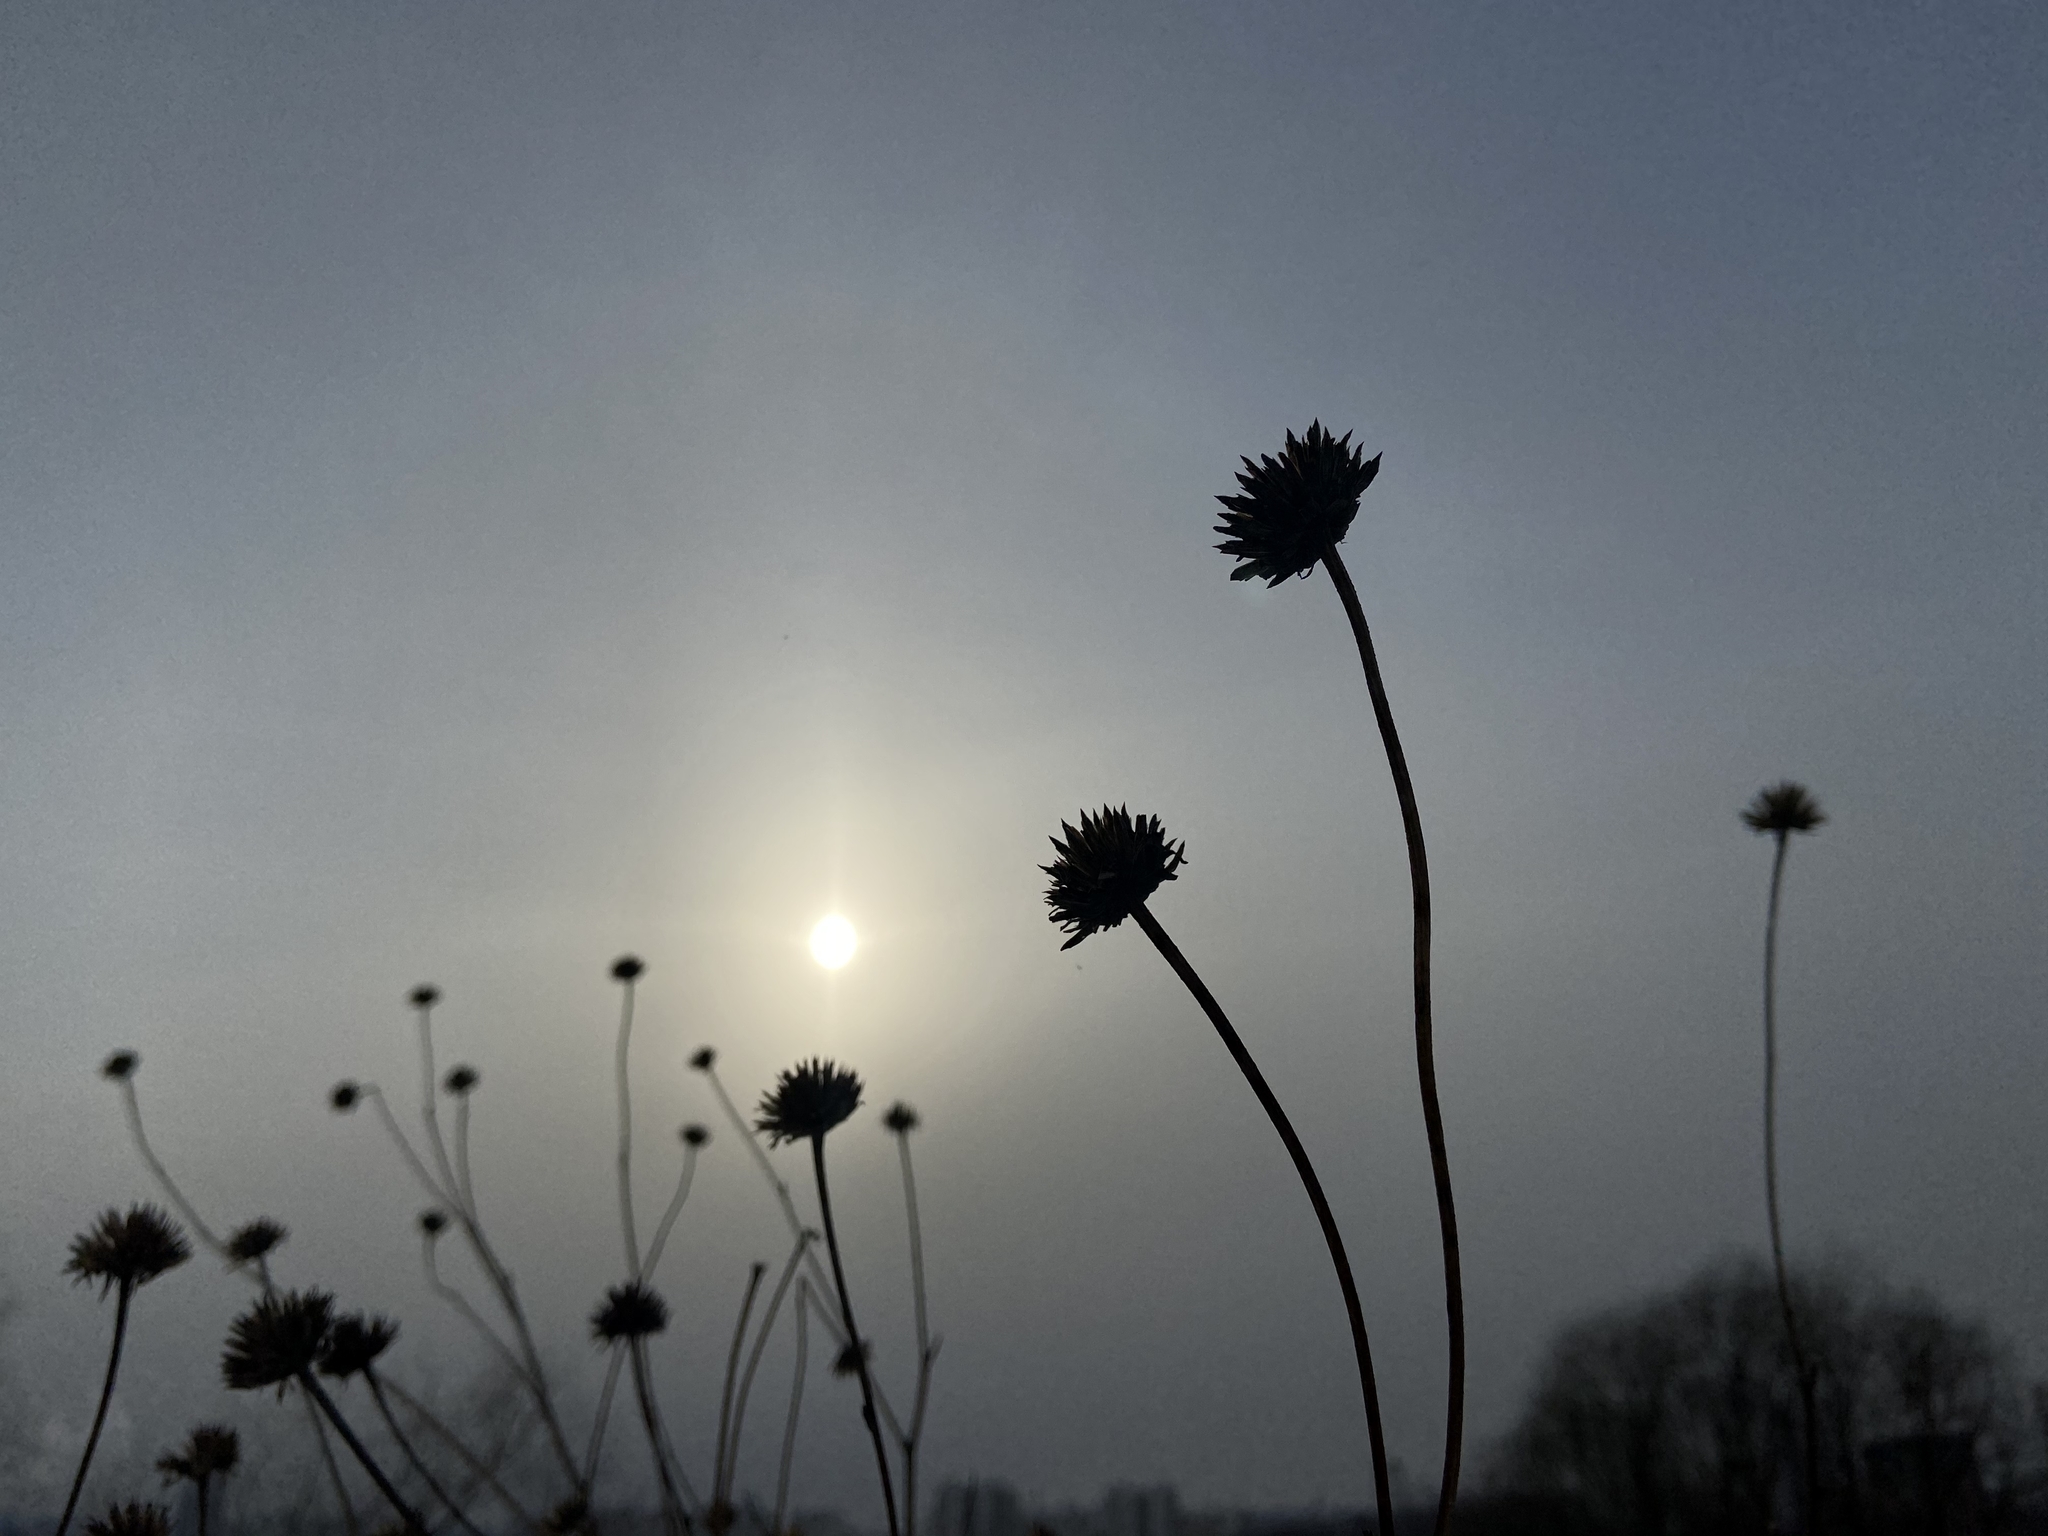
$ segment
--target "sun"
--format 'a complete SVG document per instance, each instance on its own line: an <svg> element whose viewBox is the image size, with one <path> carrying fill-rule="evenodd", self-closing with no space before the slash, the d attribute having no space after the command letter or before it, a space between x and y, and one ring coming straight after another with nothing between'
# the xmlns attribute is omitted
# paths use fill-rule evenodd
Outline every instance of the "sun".
<svg viewBox="0 0 2048 1536"><path fill-rule="evenodd" d="M836 970L845 966L853 956L858 945L858 938L854 927L845 917L835 914L822 918L812 930L809 939L809 951L817 963L829 970Z"/></svg>

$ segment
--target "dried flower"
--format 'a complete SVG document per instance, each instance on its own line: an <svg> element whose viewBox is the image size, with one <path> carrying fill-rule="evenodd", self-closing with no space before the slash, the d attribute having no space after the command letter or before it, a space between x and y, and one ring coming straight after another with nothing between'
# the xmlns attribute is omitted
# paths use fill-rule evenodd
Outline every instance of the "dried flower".
<svg viewBox="0 0 2048 1536"><path fill-rule="evenodd" d="M1811 833L1828 819L1803 785L1787 780L1759 791L1742 813L1742 819L1755 832L1783 837L1789 833Z"/></svg>
<svg viewBox="0 0 2048 1536"><path fill-rule="evenodd" d="M239 1463L239 1439L236 1431L229 1426L198 1426L190 1432L186 1444L180 1451L163 1453L156 1464L167 1485L179 1480L196 1481L232 1472Z"/></svg>
<svg viewBox="0 0 2048 1536"><path fill-rule="evenodd" d="M907 1102L897 1101L884 1113L883 1124L889 1132L901 1135L917 1128L921 1122L919 1115Z"/></svg>
<svg viewBox="0 0 2048 1536"><path fill-rule="evenodd" d="M230 1234L225 1247L230 1268L237 1268L264 1258L288 1237L288 1228L267 1218L258 1218L238 1228Z"/></svg>
<svg viewBox="0 0 2048 1536"><path fill-rule="evenodd" d="M332 1325L333 1296L327 1292L312 1288L303 1292L269 1292L232 1323L222 1362L223 1381L232 1390L251 1390L276 1385L281 1398L285 1384L310 1371L320 1357Z"/></svg>
<svg viewBox="0 0 2048 1536"><path fill-rule="evenodd" d="M124 1214L110 1208L104 1212L90 1230L74 1238L65 1270L77 1284L100 1283L102 1296L118 1285L125 1291L145 1284L189 1259L192 1251L182 1232L158 1206L139 1203Z"/></svg>
<svg viewBox="0 0 2048 1536"><path fill-rule="evenodd" d="M386 1350L397 1335L399 1325L387 1318L359 1312L334 1319L317 1365L322 1375L345 1380L363 1372Z"/></svg>
<svg viewBox="0 0 2048 1536"><path fill-rule="evenodd" d="M635 956L628 954L619 957L610 967L610 976L616 981L629 984L638 979L644 972L646 968L643 962Z"/></svg>
<svg viewBox="0 0 2048 1536"><path fill-rule="evenodd" d="M329 1094L329 1106L334 1112L343 1113L351 1112L356 1107L363 1095L363 1090L359 1084L351 1080L342 1080L334 1085Z"/></svg>
<svg viewBox="0 0 2048 1536"><path fill-rule="evenodd" d="M698 1049L689 1059L689 1066L694 1070L701 1072L709 1072L716 1061L716 1051L711 1046L705 1046Z"/></svg>
<svg viewBox="0 0 2048 1536"><path fill-rule="evenodd" d="M702 1124L685 1124L678 1133L682 1142L691 1148L700 1148L707 1144L710 1139L710 1132Z"/></svg>
<svg viewBox="0 0 2048 1536"><path fill-rule="evenodd" d="M669 1316L668 1307L661 1297L644 1283L634 1280L608 1289L604 1303L590 1317L594 1341L609 1345L623 1339L632 1339L659 1333L666 1328Z"/></svg>
<svg viewBox="0 0 2048 1536"><path fill-rule="evenodd" d="M86 1536L170 1536L169 1511L164 1505L132 1502L111 1506L104 1517L88 1519L84 1527Z"/></svg>
<svg viewBox="0 0 2048 1536"><path fill-rule="evenodd" d="M466 1095L475 1089L480 1083L480 1072L469 1064L459 1064L451 1069L443 1078L442 1086L445 1092L458 1097Z"/></svg>
<svg viewBox="0 0 2048 1536"><path fill-rule="evenodd" d="M1336 440L1317 420L1299 440L1290 430L1280 459L1262 455L1258 463L1244 457L1244 469L1235 476L1243 493L1216 498L1227 509L1214 531L1227 537L1217 549L1240 563L1231 571L1231 580L1264 579L1272 587L1295 575L1308 576L1325 552L1343 539L1356 515L1360 496L1378 474L1380 455L1364 461L1362 448L1350 448L1350 433Z"/></svg>
<svg viewBox="0 0 2048 1536"><path fill-rule="evenodd" d="M417 1219L417 1223L422 1233L429 1239L437 1238L448 1226L448 1216L438 1209L429 1208L421 1212Z"/></svg>
<svg viewBox="0 0 2048 1536"><path fill-rule="evenodd" d="M1185 861L1184 844L1167 840L1158 817L1143 815L1133 818L1125 807L1104 806L1099 813L1081 812L1079 828L1062 821L1063 840L1054 837L1055 863L1040 868L1052 879L1046 895L1051 920L1073 935L1061 948L1071 948L1096 931L1114 928L1145 902L1162 883L1176 879L1178 869Z"/></svg>
<svg viewBox="0 0 2048 1536"><path fill-rule="evenodd" d="M133 1050L121 1049L113 1052L106 1057L101 1066L100 1073L107 1080L120 1082L129 1080L138 1069L140 1061L139 1054Z"/></svg>
<svg viewBox="0 0 2048 1536"><path fill-rule="evenodd" d="M431 984L420 984L412 989L408 995L408 1001L413 1008L421 1010L429 1009L437 1003L441 996L439 988Z"/></svg>
<svg viewBox="0 0 2048 1536"><path fill-rule="evenodd" d="M764 1095L757 1112L756 1128L769 1136L771 1146L807 1138L820 1138L850 1117L860 1104L863 1086L857 1073L817 1058L781 1073L773 1090Z"/></svg>

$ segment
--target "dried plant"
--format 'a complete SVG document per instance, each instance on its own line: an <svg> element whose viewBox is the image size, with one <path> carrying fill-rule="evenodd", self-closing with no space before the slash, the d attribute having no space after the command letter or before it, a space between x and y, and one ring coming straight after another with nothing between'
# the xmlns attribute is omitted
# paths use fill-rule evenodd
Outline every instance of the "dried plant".
<svg viewBox="0 0 2048 1536"><path fill-rule="evenodd" d="M167 1486L181 1480L192 1482L195 1490L198 1536L206 1536L209 1520L209 1498L213 1480L231 1474L240 1463L240 1438L234 1428L218 1425L202 1425L191 1430L183 1448L159 1456L156 1466Z"/></svg>

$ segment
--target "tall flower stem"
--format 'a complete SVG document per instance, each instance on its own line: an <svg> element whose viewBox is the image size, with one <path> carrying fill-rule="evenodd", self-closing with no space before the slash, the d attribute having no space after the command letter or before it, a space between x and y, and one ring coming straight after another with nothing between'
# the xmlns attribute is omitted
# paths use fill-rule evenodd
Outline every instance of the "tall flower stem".
<svg viewBox="0 0 2048 1536"><path fill-rule="evenodd" d="M123 1077L118 1081L132 1138L144 1163L173 1205L203 1245L217 1256L225 1256L224 1245L199 1216L154 1151L145 1134L136 1090L132 1077Z"/></svg>
<svg viewBox="0 0 2048 1536"><path fill-rule="evenodd" d="M1775 847L1769 891L1764 954L1763 1016L1765 1041L1764 1132L1768 1220L1777 1296L1796 1375L1801 1406L1803 1447L1803 1508L1806 1536L1816 1536L1818 1529L1819 1481L1816 1374L1804 1350L1790 1288L1783 1241L1778 1184L1776 1119L1777 1047L1775 1016L1775 978L1778 923L1782 882L1788 847L1788 831L1781 829L1775 833Z"/></svg>
<svg viewBox="0 0 2048 1536"><path fill-rule="evenodd" d="M328 1437L328 1429L319 1407L311 1396L302 1393L299 1397L319 1451L322 1464L343 1516L344 1527L350 1536L361 1536L361 1523Z"/></svg>
<svg viewBox="0 0 2048 1536"><path fill-rule="evenodd" d="M741 1434L752 1385L788 1290L796 1275L803 1249L811 1239L807 1233L792 1250L773 1291L740 1382L733 1409L732 1430L723 1469L723 1485L729 1493L736 1481L736 1469Z"/></svg>
<svg viewBox="0 0 2048 1536"><path fill-rule="evenodd" d="M98 1444L110 1406L123 1345L133 1292L132 1284L122 1280L118 1286L116 1319L107 1367L95 1417L55 1536L64 1536L77 1507L87 1473Z"/></svg>
<svg viewBox="0 0 2048 1536"><path fill-rule="evenodd" d="M615 1349L610 1352L604 1384L600 1392L585 1460L583 1481L586 1486L594 1483L602 1446L606 1433L622 1363L622 1355Z"/></svg>
<svg viewBox="0 0 2048 1536"><path fill-rule="evenodd" d="M794 1451L807 1364L808 1346L808 1315L812 1298L808 1276L798 1280L798 1298L796 1310L796 1343L790 1406L787 1414L778 1472L776 1499L769 1536L783 1536Z"/></svg>
<svg viewBox="0 0 2048 1536"><path fill-rule="evenodd" d="M622 1239L628 1277L641 1275L642 1266L635 1226L631 1182L631 1100L629 1076L629 1047L632 1024L635 987L632 979L623 979L621 1014L616 1040L615 1071L618 1106L618 1146L616 1163Z"/></svg>
<svg viewBox="0 0 2048 1536"><path fill-rule="evenodd" d="M714 1454L712 1508L715 1517L721 1517L729 1503L729 1488L727 1483L728 1449L733 1437L733 1407L740 1360L746 1340L748 1325L766 1266L757 1261L750 1266L748 1282L730 1346L721 1395L719 1423Z"/></svg>
<svg viewBox="0 0 2048 1536"><path fill-rule="evenodd" d="M696 1145L686 1142L683 1165L676 1188L648 1247L638 1276L644 1283L651 1281L671 1231L691 1191L698 1152Z"/></svg>
<svg viewBox="0 0 2048 1536"><path fill-rule="evenodd" d="M906 1209L918 1360L917 1382L908 1433L902 1436L905 1490L905 1536L915 1536L917 1515L917 1457L928 1400L932 1368L936 1352L929 1333L926 1288L916 1187L907 1129L894 1132L898 1143Z"/></svg>
<svg viewBox="0 0 2048 1536"><path fill-rule="evenodd" d="M687 1521L655 1406L642 1339L634 1338L625 1341L624 1346L629 1352L629 1361L642 1418L653 1454L662 1491L664 1519L671 1536L676 1536L687 1528Z"/></svg>
<svg viewBox="0 0 2048 1536"><path fill-rule="evenodd" d="M544 1536L545 1528L505 1487L492 1468L464 1443L430 1410L397 1382L379 1377L382 1386L431 1433L463 1462L468 1469L522 1525L537 1536Z"/></svg>
<svg viewBox="0 0 2048 1536"><path fill-rule="evenodd" d="M1393 717L1370 633L1355 586L1334 544L1325 547L1323 559L1341 600L1356 640L1374 713L1397 796L1410 869L1413 916L1413 969L1414 1025L1418 1078L1441 1230L1449 1354L1445 1451L1435 1529L1438 1536L1449 1531L1457 1494L1461 1462L1465 1396L1466 1346L1460 1246L1434 1059L1431 972L1432 908L1426 849L1412 780Z"/></svg>
<svg viewBox="0 0 2048 1536"><path fill-rule="evenodd" d="M310 1371L301 1370L295 1379L318 1406L397 1515L406 1531L423 1536L426 1528L420 1516L407 1504Z"/></svg>
<svg viewBox="0 0 2048 1536"><path fill-rule="evenodd" d="M381 1379L373 1367L366 1366L363 1373L375 1404L392 1438L410 1465L437 1501L448 1510L455 1521L473 1536L484 1536L427 1467L402 1429L388 1402Z"/></svg>
<svg viewBox="0 0 2048 1536"><path fill-rule="evenodd" d="M1334 1216L1308 1155L1283 1108L1222 1008L1166 931L1142 902L1130 914L1202 1008L1258 1099L1291 1158L1317 1218L1337 1274L1352 1336L1366 1414L1380 1536L1394 1536L1393 1508L1379 1400L1368 1339L1356 1283Z"/></svg>
<svg viewBox="0 0 2048 1536"><path fill-rule="evenodd" d="M890 1536L901 1536L892 1477L876 1411L871 1373L852 1309L829 1196L823 1134L811 1136L814 1172L841 1317L863 1394L863 1418L872 1441L884 1498Z"/></svg>

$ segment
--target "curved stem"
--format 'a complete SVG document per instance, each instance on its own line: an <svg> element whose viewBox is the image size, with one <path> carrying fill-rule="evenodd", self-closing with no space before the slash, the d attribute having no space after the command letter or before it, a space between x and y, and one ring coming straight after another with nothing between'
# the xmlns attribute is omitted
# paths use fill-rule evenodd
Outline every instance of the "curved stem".
<svg viewBox="0 0 2048 1536"><path fill-rule="evenodd" d="M732 1432L723 1469L723 1486L729 1492L735 1484L741 1433L752 1384L789 1287L795 1278L802 1249L810 1241L807 1234L793 1248L774 1289L741 1378L733 1413Z"/></svg>
<svg viewBox="0 0 2048 1536"><path fill-rule="evenodd" d="M635 1227L630 1172L631 1144L631 1102L629 1082L629 1043L633 1017L634 983L629 980L622 983L623 995L620 1021L616 1037L615 1068L618 1105L618 1126L617 1177L622 1236L628 1276L640 1275L642 1268Z"/></svg>
<svg viewBox="0 0 2048 1536"><path fill-rule="evenodd" d="M107 1367L95 1417L55 1536L63 1536L75 1512L86 1476L102 1432L110 1405L126 1330L133 1289L128 1281L119 1284L115 1327Z"/></svg>
<svg viewBox="0 0 2048 1536"><path fill-rule="evenodd" d="M915 1181L909 1143L908 1130L896 1132L905 1197L912 1276L915 1325L918 1355L917 1379L909 1432L901 1437L904 1462L905 1500L905 1536L915 1536L917 1515L917 1455L928 1400L932 1365L936 1354L929 1334L925 1277Z"/></svg>
<svg viewBox="0 0 2048 1536"><path fill-rule="evenodd" d="M1246 1047L1215 998L1149 909L1140 903L1131 914L1209 1018L1278 1133L1305 1188L1329 1250L1337 1275L1352 1335L1367 1422L1380 1536L1393 1536L1393 1507L1376 1380L1358 1291L1339 1231L1319 1180L1294 1128Z"/></svg>
<svg viewBox="0 0 2048 1536"><path fill-rule="evenodd" d="M830 1200L825 1165L823 1134L811 1136L815 1178L841 1316L863 1394L863 1418L872 1440L884 1497L890 1536L900 1536L893 1482L874 1404L874 1391L866 1351L852 1311Z"/></svg>
<svg viewBox="0 0 2048 1536"><path fill-rule="evenodd" d="M796 1315L796 1346L791 1399L786 1421L778 1474L776 1501L771 1526L771 1536L783 1536L795 1442L807 1364L808 1342L808 1315L812 1298L809 1280L799 1279Z"/></svg>
<svg viewBox="0 0 2048 1536"><path fill-rule="evenodd" d="M407 1531L424 1535L425 1527L419 1515L408 1506L310 1371L300 1371L296 1377L302 1387L318 1406L397 1515Z"/></svg>
<svg viewBox="0 0 2048 1536"><path fill-rule="evenodd" d="M371 1102L377 1111L381 1121L411 1171L433 1201L451 1206L460 1217L465 1212L458 1191L441 1184L428 1169L399 1124L380 1088L375 1083L364 1083L359 1089L361 1097Z"/></svg>
<svg viewBox="0 0 2048 1536"><path fill-rule="evenodd" d="M458 1099L456 1114L455 1149L456 1187L465 1206L474 1217L476 1212L470 1163L470 1129L471 1095L465 1092Z"/></svg>
<svg viewBox="0 0 2048 1536"><path fill-rule="evenodd" d="M521 1523L538 1536L544 1536L545 1527L508 1492L490 1467L468 1447L434 1414L397 1382L380 1378L382 1385L432 1433L460 1459L465 1465Z"/></svg>
<svg viewBox="0 0 2048 1536"><path fill-rule="evenodd" d="M685 1142L684 1161L676 1189L655 1233L638 1274L643 1283L650 1282L674 1224L689 1195L692 1188L698 1148Z"/></svg>
<svg viewBox="0 0 2048 1536"><path fill-rule="evenodd" d="M511 1346L504 1341L459 1291L438 1276L436 1239L429 1234L422 1238L423 1269L430 1288L461 1315L493 1348L522 1384L532 1391L533 1385L524 1365Z"/></svg>
<svg viewBox="0 0 2048 1536"><path fill-rule="evenodd" d="M611 1350L606 1375L594 1418L584 1466L583 1481L586 1487L594 1484L602 1445L605 1436L623 1359L617 1350Z"/></svg>
<svg viewBox="0 0 2048 1536"><path fill-rule="evenodd" d="M364 1376L375 1405L395 1443L430 1492L450 1513L458 1524L473 1536L484 1535L468 1518L461 1507L441 1485L424 1463L404 1433L389 1405L382 1384L373 1367L365 1367Z"/></svg>
<svg viewBox="0 0 2048 1536"><path fill-rule="evenodd" d="M643 1340L636 1338L627 1341L626 1346L643 1421L655 1462L663 1497L664 1517L672 1536L688 1526L656 1411L648 1376Z"/></svg>
<svg viewBox="0 0 2048 1536"><path fill-rule="evenodd" d="M1788 846L1788 834L1778 831L1769 891L1765 942L1763 1011L1765 1042L1764 1129L1768 1220L1777 1296L1796 1375L1802 1413L1805 1531L1810 1536L1818 1531L1818 1456L1814 1373L1805 1354L1791 1294L1784 1251L1778 1189L1776 1133L1777 1048L1775 1018L1776 941L1782 880Z"/></svg>
<svg viewBox="0 0 2048 1536"><path fill-rule="evenodd" d="M439 1125L436 1095L436 1072L431 1030L431 1005L416 1007L422 1072L422 1119L429 1148L433 1154L443 1186L450 1192L459 1208L463 1208L460 1190Z"/></svg>
<svg viewBox="0 0 2048 1536"><path fill-rule="evenodd" d="M728 1463L728 1449L732 1442L732 1414L739 1363L752 1310L766 1266L757 1261L750 1265L749 1277L730 1347L721 1395L719 1423L714 1453L713 1510L728 1502L726 1471Z"/></svg>
<svg viewBox="0 0 2048 1536"><path fill-rule="evenodd" d="M168 1198L203 1244L217 1256L225 1257L225 1246L199 1216L153 1150L144 1131L136 1089L132 1076L119 1080L127 1119L140 1156Z"/></svg>
<svg viewBox="0 0 2048 1536"><path fill-rule="evenodd" d="M361 1536L360 1521L328 1438L327 1428L318 1407L309 1395L301 1393L297 1399L303 1407L312 1430L329 1483L342 1513L344 1526L350 1536Z"/></svg>
<svg viewBox="0 0 2048 1536"><path fill-rule="evenodd" d="M1359 597L1334 544L1324 550L1324 559L1352 628L1397 796L1410 869L1413 916L1413 985L1417 1070L1440 1223L1443 1257L1449 1356L1445 1451L1435 1532L1442 1536L1449 1530L1457 1494L1461 1464L1465 1393L1466 1348L1461 1256L1434 1058L1431 982L1432 905L1426 850L1414 789Z"/></svg>

